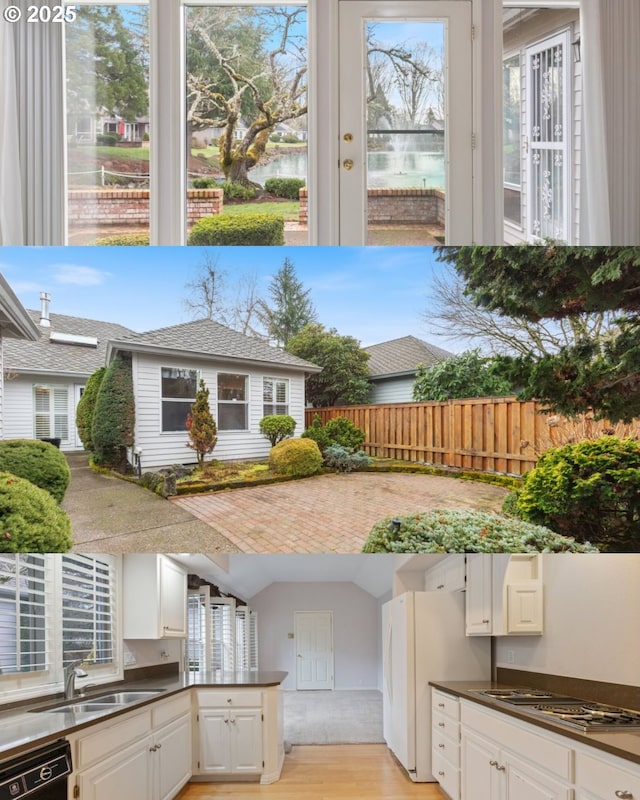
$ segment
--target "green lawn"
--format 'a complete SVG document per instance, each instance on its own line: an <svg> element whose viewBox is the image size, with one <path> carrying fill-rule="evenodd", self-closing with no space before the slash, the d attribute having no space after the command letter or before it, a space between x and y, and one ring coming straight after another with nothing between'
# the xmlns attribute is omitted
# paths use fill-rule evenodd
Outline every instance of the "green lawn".
<svg viewBox="0 0 640 800"><path fill-rule="evenodd" d="M306 149L308 143L304 142L298 142L289 144L268 142L267 147L267 152L275 153L280 149L288 150L291 149ZM219 149L217 145L211 145L204 148L192 148L191 155L195 157L202 155L207 159L217 158L219 155Z"/></svg>
<svg viewBox="0 0 640 800"><path fill-rule="evenodd" d="M223 214L232 215L258 214L281 215L288 221L297 221L299 213L299 202L295 201L285 201L281 202L264 202L254 203L250 202L230 205L225 203L223 206Z"/></svg>
<svg viewBox="0 0 640 800"><path fill-rule="evenodd" d="M140 161L149 161L149 148L141 147L126 147L104 146L95 146L95 155L98 157L111 158L130 159ZM86 148L88 151L90 148Z"/></svg>

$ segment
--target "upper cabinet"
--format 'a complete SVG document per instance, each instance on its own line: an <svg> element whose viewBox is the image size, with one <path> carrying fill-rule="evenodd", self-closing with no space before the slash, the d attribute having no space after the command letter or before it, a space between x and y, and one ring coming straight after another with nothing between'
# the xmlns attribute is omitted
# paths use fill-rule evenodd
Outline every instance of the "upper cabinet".
<svg viewBox="0 0 640 800"><path fill-rule="evenodd" d="M464 555L453 554L440 561L425 573L425 591L463 591L465 588L465 559Z"/></svg>
<svg viewBox="0 0 640 800"><path fill-rule="evenodd" d="M466 564L467 589L466 594L466 635L539 635L543 633L543 602L542 559L540 555L519 554L515 555L496 555L468 554Z"/></svg>
<svg viewBox="0 0 640 800"><path fill-rule="evenodd" d="M124 639L142 639L185 638L187 634L187 576L185 570L170 558L160 554L127 554L124 558Z"/></svg>

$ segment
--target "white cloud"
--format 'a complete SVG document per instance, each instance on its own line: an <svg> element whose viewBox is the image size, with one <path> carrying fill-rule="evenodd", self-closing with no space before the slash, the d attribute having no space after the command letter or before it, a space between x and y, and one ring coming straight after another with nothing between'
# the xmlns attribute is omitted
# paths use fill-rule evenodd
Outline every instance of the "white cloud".
<svg viewBox="0 0 640 800"><path fill-rule="evenodd" d="M71 284L81 286L95 286L103 283L108 274L100 270L91 267L69 264L59 264L53 265L54 275L54 280L60 284Z"/></svg>
<svg viewBox="0 0 640 800"><path fill-rule="evenodd" d="M10 283L11 289L17 294L22 293L35 292L39 291L42 287L38 284L34 282L28 281L14 281L13 279Z"/></svg>

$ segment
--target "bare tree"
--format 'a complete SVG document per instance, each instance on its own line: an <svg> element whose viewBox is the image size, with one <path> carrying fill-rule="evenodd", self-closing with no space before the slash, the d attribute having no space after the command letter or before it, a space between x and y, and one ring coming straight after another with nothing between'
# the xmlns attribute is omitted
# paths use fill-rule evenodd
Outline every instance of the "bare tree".
<svg viewBox="0 0 640 800"><path fill-rule="evenodd" d="M192 319L210 319L226 325L229 323L229 317L228 308L225 296L225 271L219 266L219 259L206 253L203 257L202 263L198 267L198 271L195 278L184 286L189 291L189 295L183 299L183 306Z"/></svg>
<svg viewBox="0 0 640 800"><path fill-rule="evenodd" d="M246 335L254 336L260 338L266 338L266 333L260 322L260 312L263 302L258 291L258 282L256 272L240 276L235 287L235 295L231 310L232 321L230 326Z"/></svg>
<svg viewBox="0 0 640 800"><path fill-rule="evenodd" d="M556 353L562 346L572 346L582 339L606 339L614 327L612 313L593 313L576 315L559 320L546 320L534 321L496 314L477 306L465 292L465 283L452 267L442 264L439 275L433 279L429 308L423 315L423 319L432 331L451 340L472 342L486 352L496 355L542 355Z"/></svg>

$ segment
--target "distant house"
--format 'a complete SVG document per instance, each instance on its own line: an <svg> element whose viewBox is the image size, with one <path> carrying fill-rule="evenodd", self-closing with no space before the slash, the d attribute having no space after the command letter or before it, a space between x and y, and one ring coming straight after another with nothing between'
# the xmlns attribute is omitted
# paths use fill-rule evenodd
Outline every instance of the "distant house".
<svg viewBox="0 0 640 800"><path fill-rule="evenodd" d="M290 414L297 422L297 434L304 430L305 376L321 369L257 338L251 338L208 319L138 334L118 324L49 313L49 295L43 295L41 312L27 311L33 341L6 341L5 352L4 438L60 438L63 451L83 449L76 428L76 408L89 375L122 352L131 356L136 410L135 451L143 468L195 461L194 451L187 449L186 415L194 401L199 379L203 378L210 391L210 405L219 430L215 455L221 459L257 458L268 454L270 444L259 432L259 420L267 414Z"/></svg>
<svg viewBox="0 0 640 800"><path fill-rule="evenodd" d="M385 403L410 402L413 398L413 386L418 365L432 366L452 356L453 354L413 336L403 337L363 348L370 355L369 362L371 388L369 400L373 403Z"/></svg>

